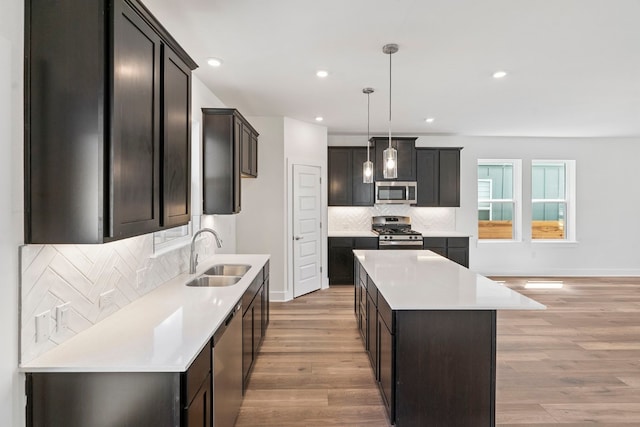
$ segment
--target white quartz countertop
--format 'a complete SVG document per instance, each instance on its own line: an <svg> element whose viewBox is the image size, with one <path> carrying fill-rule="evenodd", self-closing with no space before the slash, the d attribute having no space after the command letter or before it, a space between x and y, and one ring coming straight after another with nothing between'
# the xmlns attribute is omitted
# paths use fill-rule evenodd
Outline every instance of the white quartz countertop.
<svg viewBox="0 0 640 427"><path fill-rule="evenodd" d="M354 250L353 252L377 287L379 292L393 310L532 310L545 309L545 306L531 299L428 250Z"/></svg>
<svg viewBox="0 0 640 427"><path fill-rule="evenodd" d="M412 228L416 231L420 232L423 237L470 237L469 233L465 233L454 231L423 230ZM328 233L328 237L377 237L379 235L369 230L359 231L334 231L330 230Z"/></svg>
<svg viewBox="0 0 640 427"><path fill-rule="evenodd" d="M369 230L363 231L328 231L328 237L378 237L378 235Z"/></svg>
<svg viewBox="0 0 640 427"><path fill-rule="evenodd" d="M182 274L133 302L112 315L37 358L22 365L21 370L25 372L183 372L187 369L231 311L268 260L270 255L221 255L213 256L201 262L195 275ZM200 275L209 267L220 263L252 265L250 269L236 285L224 287L189 287L184 284Z"/></svg>
<svg viewBox="0 0 640 427"><path fill-rule="evenodd" d="M423 237L470 237L471 234L454 231L448 231L426 230L422 230L418 228L412 228L416 231L421 233Z"/></svg>

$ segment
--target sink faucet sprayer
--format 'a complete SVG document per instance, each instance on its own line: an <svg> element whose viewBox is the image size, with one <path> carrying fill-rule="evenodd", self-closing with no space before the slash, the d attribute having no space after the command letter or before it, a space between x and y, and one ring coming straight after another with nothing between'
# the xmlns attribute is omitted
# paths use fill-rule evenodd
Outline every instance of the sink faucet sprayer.
<svg viewBox="0 0 640 427"><path fill-rule="evenodd" d="M216 242L218 248L221 248L222 241L218 235L213 229L207 228L203 228L194 233L192 239L190 249L190 261L189 274L195 274L196 269L198 262L198 256L195 252L195 243L197 236L204 232L208 232L212 234L215 238Z"/></svg>

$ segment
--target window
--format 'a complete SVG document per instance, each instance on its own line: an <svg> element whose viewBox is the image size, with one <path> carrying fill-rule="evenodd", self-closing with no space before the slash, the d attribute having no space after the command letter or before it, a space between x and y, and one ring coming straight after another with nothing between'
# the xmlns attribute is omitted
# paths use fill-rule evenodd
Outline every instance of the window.
<svg viewBox="0 0 640 427"><path fill-rule="evenodd" d="M520 195L521 181L520 172L521 160L478 160L478 238L486 240L520 240L520 233L518 225L520 217Z"/></svg>
<svg viewBox="0 0 640 427"><path fill-rule="evenodd" d="M533 160L531 172L532 184L531 192L532 196L532 213L531 230L532 240L575 240L575 184L575 161L567 161Z"/></svg>

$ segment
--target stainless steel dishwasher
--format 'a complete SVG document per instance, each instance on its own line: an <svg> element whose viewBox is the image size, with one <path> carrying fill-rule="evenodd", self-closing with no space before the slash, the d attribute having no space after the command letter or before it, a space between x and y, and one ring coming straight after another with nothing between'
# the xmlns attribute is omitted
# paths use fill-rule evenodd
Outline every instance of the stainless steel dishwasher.
<svg viewBox="0 0 640 427"><path fill-rule="evenodd" d="M213 390L213 416L214 420L213 427L233 427L242 402L242 314L241 305L239 302L214 335L213 342L212 372L214 373Z"/></svg>

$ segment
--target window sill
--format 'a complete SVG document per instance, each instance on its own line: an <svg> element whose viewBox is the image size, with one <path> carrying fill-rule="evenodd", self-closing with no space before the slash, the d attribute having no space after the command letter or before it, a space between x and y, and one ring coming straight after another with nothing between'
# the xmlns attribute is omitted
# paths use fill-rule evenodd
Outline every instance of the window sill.
<svg viewBox="0 0 640 427"><path fill-rule="evenodd" d="M556 245L559 247L577 247L579 242L576 240L567 240L541 239L531 240L531 244L537 245L552 246Z"/></svg>
<svg viewBox="0 0 640 427"><path fill-rule="evenodd" d="M507 244L522 243L522 240L510 239L478 239L477 241L480 245L484 244L488 244L492 245L497 244Z"/></svg>

